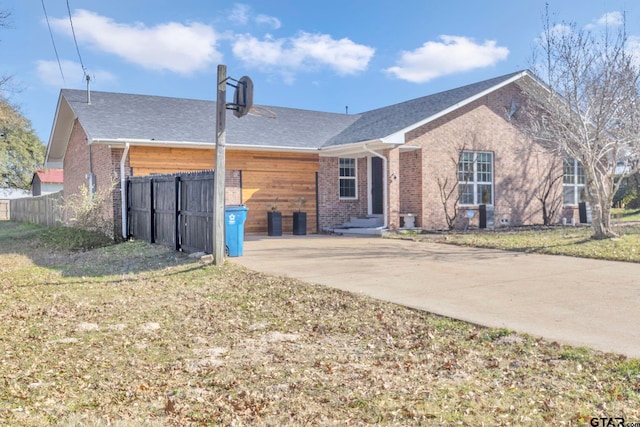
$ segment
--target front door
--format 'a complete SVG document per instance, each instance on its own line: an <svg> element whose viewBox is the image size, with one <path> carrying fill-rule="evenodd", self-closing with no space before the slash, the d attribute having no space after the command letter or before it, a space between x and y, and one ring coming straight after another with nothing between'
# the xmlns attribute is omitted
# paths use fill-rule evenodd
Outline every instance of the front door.
<svg viewBox="0 0 640 427"><path fill-rule="evenodd" d="M383 162L381 158L377 157L371 157L371 214L376 215L381 215L384 213L383 204L383 187L384 183L383 178Z"/></svg>

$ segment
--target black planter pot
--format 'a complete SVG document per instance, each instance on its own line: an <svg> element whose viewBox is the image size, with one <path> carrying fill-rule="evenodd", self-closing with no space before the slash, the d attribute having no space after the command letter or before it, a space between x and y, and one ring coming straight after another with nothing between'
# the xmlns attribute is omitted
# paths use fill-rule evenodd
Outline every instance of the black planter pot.
<svg viewBox="0 0 640 427"><path fill-rule="evenodd" d="M270 211L268 214L268 236L282 236L282 212L277 212Z"/></svg>
<svg viewBox="0 0 640 427"><path fill-rule="evenodd" d="M293 235L306 235L307 225L307 212L293 212Z"/></svg>

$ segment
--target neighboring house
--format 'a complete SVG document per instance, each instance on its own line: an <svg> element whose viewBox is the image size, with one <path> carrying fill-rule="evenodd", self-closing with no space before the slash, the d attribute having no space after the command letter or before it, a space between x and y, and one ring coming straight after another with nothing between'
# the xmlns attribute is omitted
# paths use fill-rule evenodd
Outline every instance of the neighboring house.
<svg viewBox="0 0 640 427"><path fill-rule="evenodd" d="M39 169L34 173L31 184L32 188L32 196L38 196L58 192L63 190L64 175L62 169L49 169L41 170Z"/></svg>
<svg viewBox="0 0 640 427"><path fill-rule="evenodd" d="M356 115L349 115L276 107L266 107L276 118L249 115L239 119L227 112L226 130L227 204L243 203L249 207L245 230L247 234L267 233L266 213L276 197L286 222L294 210L286 203L300 196L307 199L308 232L332 229L361 217L373 218L372 226L398 229L403 215L413 214L417 228L440 229L446 227L444 195L449 194L448 209L453 209L453 201L460 193L457 222L465 225L467 211L477 211L481 203L494 208L497 222L519 225L542 222L541 208L536 195L553 159L519 132L514 124L525 117L518 113L526 98L526 86L538 81L526 71L522 71ZM92 91L90 99L83 90L61 90L45 162L48 167L63 167L65 172L64 196L76 193L82 184L100 190L125 176L213 169L215 152L215 102ZM109 214L113 216L116 230L120 229L122 193L118 184L110 201ZM476 214L470 224L478 225Z"/></svg>

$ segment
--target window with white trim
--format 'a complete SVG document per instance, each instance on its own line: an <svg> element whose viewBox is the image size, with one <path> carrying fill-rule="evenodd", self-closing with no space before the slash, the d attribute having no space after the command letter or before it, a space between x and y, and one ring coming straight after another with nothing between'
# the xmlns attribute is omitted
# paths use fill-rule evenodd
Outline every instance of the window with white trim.
<svg viewBox="0 0 640 427"><path fill-rule="evenodd" d="M357 199L357 173L356 158L339 158L339 195L340 199Z"/></svg>
<svg viewBox="0 0 640 427"><path fill-rule="evenodd" d="M586 179L583 167L580 162L572 158L566 158L563 163L563 201L564 205L576 205L581 202L585 201L585 187Z"/></svg>
<svg viewBox="0 0 640 427"><path fill-rule="evenodd" d="M493 153L489 152L469 151L461 151L458 166L458 179L460 196L459 205L468 205L493 204Z"/></svg>

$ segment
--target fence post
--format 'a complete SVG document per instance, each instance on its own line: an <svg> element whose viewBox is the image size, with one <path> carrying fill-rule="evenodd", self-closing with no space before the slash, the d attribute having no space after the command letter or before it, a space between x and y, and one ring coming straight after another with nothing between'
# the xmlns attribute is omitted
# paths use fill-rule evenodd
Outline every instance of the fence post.
<svg viewBox="0 0 640 427"><path fill-rule="evenodd" d="M150 226L149 235L150 243L155 243L155 232L154 234L155 226L155 221L154 198L154 193L153 178L150 178L149 182L150 188L150 195L149 218L149 222Z"/></svg>
<svg viewBox="0 0 640 427"><path fill-rule="evenodd" d="M125 199L122 203L126 203L126 235L127 233L126 239L128 240L131 235L131 213L130 215L131 207L130 199L131 195L131 180L127 176L125 183Z"/></svg>
<svg viewBox="0 0 640 427"><path fill-rule="evenodd" d="M179 251L181 247L180 242L180 177L178 174L175 178L175 197L174 202L175 200L174 207L174 226L175 250Z"/></svg>

